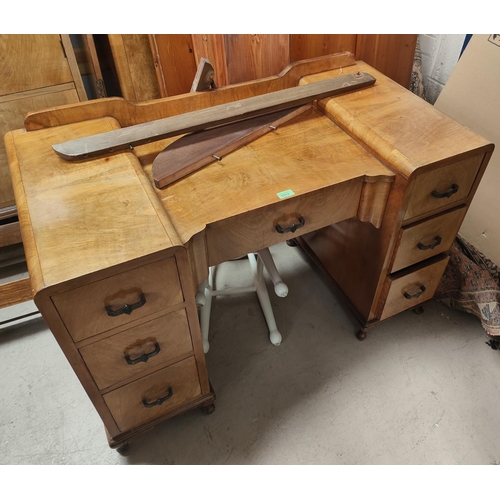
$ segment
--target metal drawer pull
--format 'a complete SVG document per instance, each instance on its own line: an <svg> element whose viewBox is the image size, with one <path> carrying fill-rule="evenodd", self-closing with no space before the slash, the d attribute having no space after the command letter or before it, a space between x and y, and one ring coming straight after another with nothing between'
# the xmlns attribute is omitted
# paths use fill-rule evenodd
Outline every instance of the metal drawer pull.
<svg viewBox="0 0 500 500"><path fill-rule="evenodd" d="M278 233L283 234L287 232L291 232L293 233L298 229L304 226L305 225L305 221L303 217L299 215L298 219L299 223L295 224L295 223L291 224L289 227L283 228L278 222L275 227Z"/></svg>
<svg viewBox="0 0 500 500"><path fill-rule="evenodd" d="M443 198L445 197L450 198L453 194L457 192L459 187L457 184L452 184L448 191L441 193L435 190L431 191L431 195L436 198Z"/></svg>
<svg viewBox="0 0 500 500"><path fill-rule="evenodd" d="M146 299L144 293L141 293L139 301L133 304L126 304L122 307L120 309L114 310L108 305L105 306L106 311L109 316L117 316L123 314L130 315L132 311L141 307L146 303Z"/></svg>
<svg viewBox="0 0 500 500"><path fill-rule="evenodd" d="M406 299L412 299L420 297L426 290L426 287L423 285L420 286L420 291L412 295L408 294L406 291L402 293Z"/></svg>
<svg viewBox="0 0 500 500"><path fill-rule="evenodd" d="M149 358L150 358L157 355L160 351L161 350L159 345L156 341L153 346L155 347L153 351L149 353L144 353L138 357L134 359L131 359L129 355L125 355L125 359L128 364L132 365L136 364L140 362L147 362Z"/></svg>
<svg viewBox="0 0 500 500"><path fill-rule="evenodd" d="M434 239L429 245L425 245L420 242L417 245L417 247L421 250L426 250L433 249L437 246L442 242L442 238L438 235L436 235Z"/></svg>
<svg viewBox="0 0 500 500"><path fill-rule="evenodd" d="M158 398L156 401L152 402L147 402L146 399L142 399L142 403L144 407L149 408L151 408L155 406L160 405L164 402L171 398L173 396L173 392L172 387L169 387L167 391L167 395L162 398Z"/></svg>

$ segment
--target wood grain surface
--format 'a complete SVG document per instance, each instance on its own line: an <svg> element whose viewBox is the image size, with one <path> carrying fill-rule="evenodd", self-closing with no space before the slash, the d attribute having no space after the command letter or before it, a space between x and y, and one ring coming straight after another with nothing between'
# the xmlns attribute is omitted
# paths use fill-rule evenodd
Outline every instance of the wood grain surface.
<svg viewBox="0 0 500 500"><path fill-rule="evenodd" d="M209 165L178 182L156 192L171 220L175 222L175 226L181 241L186 242L208 225L279 203L280 199L277 194L291 189L296 197L355 179L362 181L371 177L382 184L393 181L393 174L344 133L318 110L312 108L265 135L235 151L216 163ZM140 146L136 150L148 176L152 180L152 163L157 153L152 152L151 147L164 148L168 139L161 144ZM220 186L224 186L224 197L220 193ZM356 213L359 201L358 197L354 213Z"/></svg>
<svg viewBox="0 0 500 500"><path fill-rule="evenodd" d="M292 34L290 37L290 59L292 62L310 58L324 56L345 51L356 53L356 42L359 35L353 34Z"/></svg>
<svg viewBox="0 0 500 500"><path fill-rule="evenodd" d="M159 154L153 162L152 171L155 187L162 188L215 161L219 161L228 154L269 132L308 109L310 104L296 109L288 109L262 116L186 135L173 142Z"/></svg>
<svg viewBox="0 0 500 500"><path fill-rule="evenodd" d="M363 62L357 62L355 66L345 67L343 72L370 71L379 83L362 92L343 95L321 101L319 105L329 117L350 134L356 137L371 151L391 163L396 162L400 172L408 179L419 166L439 163L460 155L470 156L472 150L489 151L492 147L487 141L426 103L420 98ZM329 72L304 78L305 83L328 77ZM461 140L457 141L456 136L460 136Z"/></svg>
<svg viewBox="0 0 500 500"><path fill-rule="evenodd" d="M191 354L193 349L185 310L181 309L160 318L146 322L100 341L95 342L80 349L81 354L93 376L99 389L103 390L115 384L142 376L158 369L180 356ZM142 356L155 353L155 355L147 358L143 361L138 361Z"/></svg>
<svg viewBox="0 0 500 500"><path fill-rule="evenodd" d="M395 272L438 254L449 250L459 230L466 213L468 207L461 207L450 212L446 212L422 222L406 227L401 230L401 236L396 249L394 261L391 267L391 272Z"/></svg>
<svg viewBox="0 0 500 500"><path fill-rule="evenodd" d="M432 298L440 281L449 259L449 256L442 256L430 264L424 264L417 269L409 268L408 272L396 274L387 278L385 286L389 288L384 308L380 316L380 321L398 313L416 306Z"/></svg>
<svg viewBox="0 0 500 500"><path fill-rule="evenodd" d="M41 263L32 263L29 270L35 270L33 278L41 287L55 284L65 280L82 276L168 248L174 244L167 229L158 216L157 199L151 200L148 190L152 187L144 184L136 170L138 162L132 152L72 166L53 153L52 144L64 138L85 136L98 131L108 131L117 127L116 121L107 118L99 120L71 125L64 129L56 128L30 133L20 130L9 133L8 150L16 199L21 202L20 217L25 250ZM40 177L40 164L44 165L44 175ZM20 162L23 169L21 177L17 166ZM92 231L87 230L90 224Z"/></svg>
<svg viewBox="0 0 500 500"><path fill-rule="evenodd" d="M121 94L124 98L134 102L146 101L159 98L161 96L155 73L154 63L149 42L148 36L141 34L107 34L120 88Z"/></svg>
<svg viewBox="0 0 500 500"><path fill-rule="evenodd" d="M33 35L9 34L0 36L0 72L3 76L0 82L0 96L72 82L73 78L61 43L60 34L43 34Z"/></svg>
<svg viewBox="0 0 500 500"><path fill-rule="evenodd" d="M104 395L104 399L111 410L116 421L121 431L129 429L169 413L181 406L190 402L201 395L201 391L194 356L163 369ZM171 398L163 403L147 408L143 402L151 404L159 399L167 397L169 392L171 388Z"/></svg>
<svg viewBox="0 0 500 500"><path fill-rule="evenodd" d="M152 34L149 37L154 59L155 67L159 85L161 97L172 96L189 92L195 75L198 61L195 61L193 54L193 46L191 35L187 34L164 34L160 35Z"/></svg>

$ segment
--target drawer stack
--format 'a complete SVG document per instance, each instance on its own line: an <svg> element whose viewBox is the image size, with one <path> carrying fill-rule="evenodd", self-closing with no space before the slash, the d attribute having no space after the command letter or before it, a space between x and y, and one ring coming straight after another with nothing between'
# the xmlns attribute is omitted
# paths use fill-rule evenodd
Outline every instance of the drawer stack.
<svg viewBox="0 0 500 500"><path fill-rule="evenodd" d="M51 299L108 411L116 424L120 435L150 424L189 408L207 398L207 390L203 391L198 369L198 363L192 336L199 333L191 331L177 264L175 256L150 263L53 295Z"/></svg>
<svg viewBox="0 0 500 500"><path fill-rule="evenodd" d="M349 72L369 73L376 78L375 84L369 88L320 101L318 106L324 114L396 175L380 228L374 229L357 217L328 226L298 239L301 246L329 277L348 305L362 328L356 334L359 340L366 338L367 332L379 322L403 311L414 308L433 297L448 263L448 252L455 239L486 168L494 148L493 144L438 111L434 107L363 62L358 60L354 67L344 68ZM321 75L310 75L302 80L305 84L326 77L325 73Z"/></svg>
<svg viewBox="0 0 500 500"><path fill-rule="evenodd" d="M114 118L99 118L30 132L23 130L9 132L5 138L17 204L20 224L34 301L103 422L110 446L120 448L134 437L170 417L197 407L212 411L215 398L208 379L195 298L196 292L187 248L181 244L177 232L163 210L137 158L131 151L71 166L53 153L52 145L74 138L116 130L119 126Z"/></svg>
<svg viewBox="0 0 500 500"><path fill-rule="evenodd" d="M407 191L406 208L401 226L384 288L388 293L380 316L382 320L407 309L412 308L433 297L448 262L447 252L450 248L465 216L467 209L467 201L485 154L480 154L430 170L424 171L409 180Z"/></svg>

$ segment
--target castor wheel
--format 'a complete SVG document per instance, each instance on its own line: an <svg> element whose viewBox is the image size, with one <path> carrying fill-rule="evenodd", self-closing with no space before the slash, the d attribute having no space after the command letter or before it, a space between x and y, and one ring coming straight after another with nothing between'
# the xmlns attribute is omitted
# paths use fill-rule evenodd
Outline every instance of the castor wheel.
<svg viewBox="0 0 500 500"><path fill-rule="evenodd" d="M121 455L127 455L128 452L130 447L129 444L130 443L125 443L122 445L115 449Z"/></svg>
<svg viewBox="0 0 500 500"><path fill-rule="evenodd" d="M419 315L424 313L424 308L422 306L418 306L412 309L415 314Z"/></svg>
<svg viewBox="0 0 500 500"><path fill-rule="evenodd" d="M365 340L367 336L367 332L364 330L359 330L356 334L356 338L361 341Z"/></svg>
<svg viewBox="0 0 500 500"><path fill-rule="evenodd" d="M202 407L202 411L206 414L210 414L214 412L215 410L215 405L213 404L209 404L211 405L204 406Z"/></svg>
<svg viewBox="0 0 500 500"><path fill-rule="evenodd" d="M298 245L295 239L289 239L291 240L286 240L286 244L291 247L296 247Z"/></svg>

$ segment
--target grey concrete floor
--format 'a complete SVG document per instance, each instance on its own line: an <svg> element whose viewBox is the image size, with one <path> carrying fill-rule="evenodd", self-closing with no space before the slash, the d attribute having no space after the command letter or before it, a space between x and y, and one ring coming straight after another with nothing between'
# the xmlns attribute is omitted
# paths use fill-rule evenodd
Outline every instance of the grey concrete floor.
<svg viewBox="0 0 500 500"><path fill-rule="evenodd" d="M277 265L291 292L285 300L271 295L277 322L284 339L280 348L268 342L266 326L255 294L218 298L213 305L210 337L211 345L207 360L210 377L217 395L216 410L210 416L196 410L170 420L132 441L128 454L123 456L108 447L101 421L43 320L38 318L9 325L0 329L0 464L408 464L500 464L500 353L485 344L487 338L477 318L433 301L426 304L424 315L407 311L378 325L362 343L355 338L356 325L339 298L299 249L280 244L272 248ZM247 260L225 263L218 271L218 285L247 285ZM0 320L34 308L32 302L0 311Z"/></svg>

